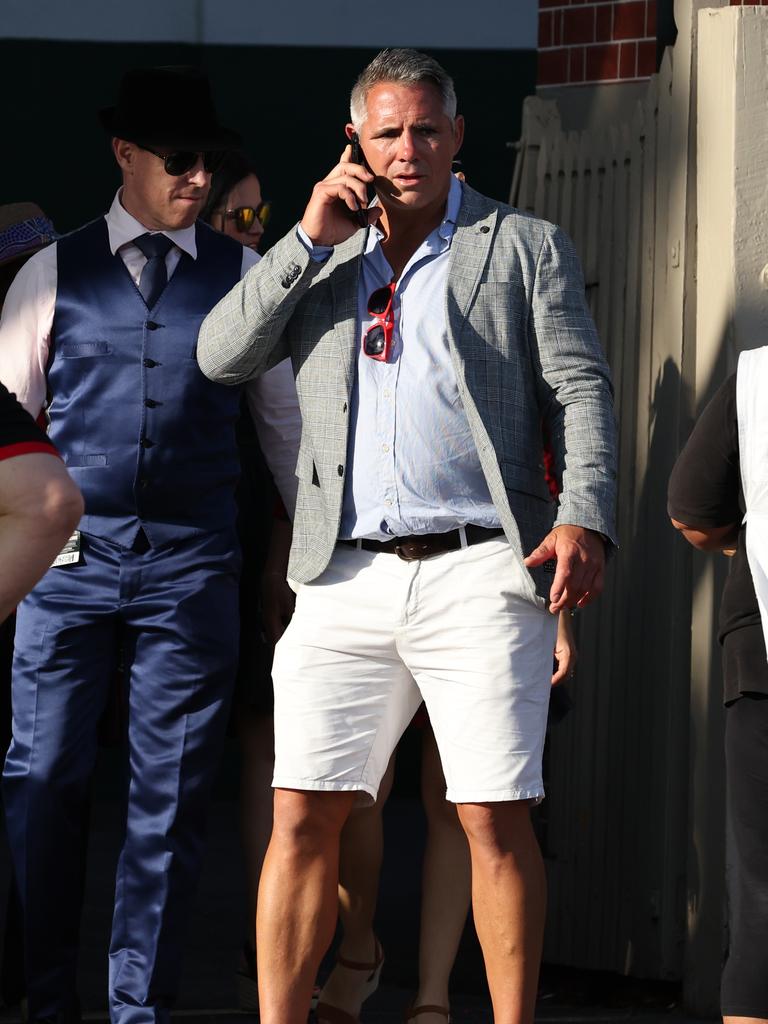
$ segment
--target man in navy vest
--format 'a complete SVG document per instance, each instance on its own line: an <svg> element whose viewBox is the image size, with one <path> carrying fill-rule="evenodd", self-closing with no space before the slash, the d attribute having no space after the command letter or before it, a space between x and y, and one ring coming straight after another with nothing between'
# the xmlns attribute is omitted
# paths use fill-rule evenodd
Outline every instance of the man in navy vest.
<svg viewBox="0 0 768 1024"><path fill-rule="evenodd" d="M109 966L110 1014L114 1022L138 1024L167 1020L177 990L186 917L199 869L206 803L225 726L237 655L239 554L233 493L239 470L234 434L239 398L235 390L206 380L195 359L199 323L258 257L197 221L217 159L239 139L218 124L206 77L192 68L154 68L126 74L117 106L101 112L124 182L108 213L30 259L9 293L0 330L0 378L35 416L49 394L50 435L85 497L85 514L64 555L19 609L13 684L14 726L3 781L9 835L24 908L29 1013L32 1020L77 1020L76 965L82 886L83 814L96 755L97 727L122 648L127 683L129 764L125 837L118 867Z"/></svg>

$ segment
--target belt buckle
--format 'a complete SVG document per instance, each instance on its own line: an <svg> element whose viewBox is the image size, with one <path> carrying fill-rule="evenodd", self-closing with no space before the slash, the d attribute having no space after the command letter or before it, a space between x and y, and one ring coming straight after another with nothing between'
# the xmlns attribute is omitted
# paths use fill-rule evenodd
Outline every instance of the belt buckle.
<svg viewBox="0 0 768 1024"><path fill-rule="evenodd" d="M419 542L414 540L410 540L402 544L396 544L394 550L398 557L402 560L408 562L422 559L428 557L430 553L430 548L428 542Z"/></svg>

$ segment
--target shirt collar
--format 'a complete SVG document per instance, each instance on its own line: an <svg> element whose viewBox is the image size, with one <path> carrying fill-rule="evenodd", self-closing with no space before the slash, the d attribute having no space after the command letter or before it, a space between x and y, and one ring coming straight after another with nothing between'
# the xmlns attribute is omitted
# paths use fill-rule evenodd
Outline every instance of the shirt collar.
<svg viewBox="0 0 768 1024"><path fill-rule="evenodd" d="M436 230L440 238L446 242L450 242L454 233L463 197L462 183L452 174L451 179L444 218ZM373 224L368 233L365 249L365 254L369 254L379 243L384 236L380 228ZM370 205L376 205L379 200L374 200Z"/></svg>
<svg viewBox="0 0 768 1024"><path fill-rule="evenodd" d="M119 189L105 218L108 229L110 249L113 255L123 246L134 241L136 237L147 232L147 228L143 225L122 206L121 197L122 189ZM197 255L195 224L179 230L160 232L167 236L176 246L194 259Z"/></svg>

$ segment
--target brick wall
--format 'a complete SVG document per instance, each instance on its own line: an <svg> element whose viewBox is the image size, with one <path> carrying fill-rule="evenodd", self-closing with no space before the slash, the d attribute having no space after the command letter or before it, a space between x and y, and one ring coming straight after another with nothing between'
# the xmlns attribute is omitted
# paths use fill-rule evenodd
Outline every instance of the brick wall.
<svg viewBox="0 0 768 1024"><path fill-rule="evenodd" d="M656 0L539 0L538 86L633 81L647 78L656 71Z"/></svg>

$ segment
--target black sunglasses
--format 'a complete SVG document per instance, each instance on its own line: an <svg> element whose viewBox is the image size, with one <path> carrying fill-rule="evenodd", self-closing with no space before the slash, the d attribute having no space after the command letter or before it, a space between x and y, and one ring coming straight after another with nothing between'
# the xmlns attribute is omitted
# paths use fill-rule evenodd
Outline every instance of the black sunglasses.
<svg viewBox="0 0 768 1024"><path fill-rule="evenodd" d="M149 146L138 144L140 148L151 153L164 161L164 168L167 174L174 177L182 176L192 170L196 165L201 156L206 173L215 173L221 166L227 151L173 151L167 154L160 153Z"/></svg>
<svg viewBox="0 0 768 1024"><path fill-rule="evenodd" d="M272 205L270 201L264 201L256 207L248 206L242 206L232 209L216 211L226 220L234 220L238 230L242 232L249 232L257 218L263 229L268 225L271 214Z"/></svg>

